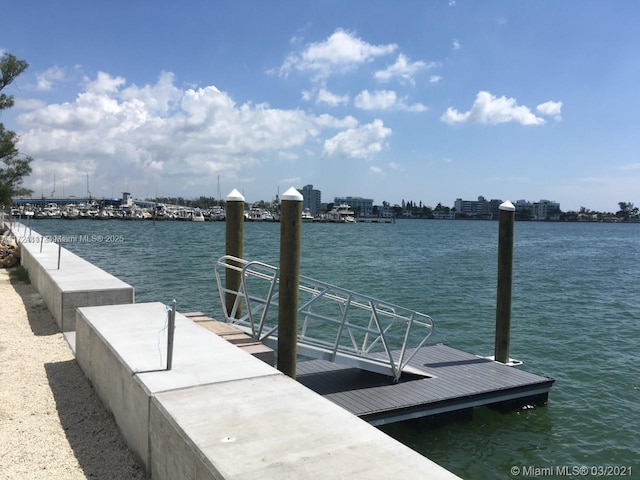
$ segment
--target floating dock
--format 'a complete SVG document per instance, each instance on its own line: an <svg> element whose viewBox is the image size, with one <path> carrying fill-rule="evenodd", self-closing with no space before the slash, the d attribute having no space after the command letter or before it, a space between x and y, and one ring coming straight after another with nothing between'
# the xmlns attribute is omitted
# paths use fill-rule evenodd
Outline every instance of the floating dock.
<svg viewBox="0 0 640 480"><path fill-rule="evenodd" d="M529 405L545 405L554 379L530 373L521 369L468 353L442 344L419 348L410 365L427 372L431 376L403 375L397 384L392 382L388 376L348 367L322 360L300 361L297 366L297 380L312 390L373 425L380 425L435 415L467 410L482 405L508 409L520 408Z"/></svg>
<svg viewBox="0 0 640 480"><path fill-rule="evenodd" d="M376 426L413 419L469 410L475 407L484 406L508 409L515 409L530 405L537 406L546 404L554 379L534 374L517 367L507 365L441 344L419 348L410 363L411 367L426 372L429 376L403 374L397 384L387 375L376 373L323 360L306 360L297 363L297 381L327 399L371 424ZM188 318L264 361L273 362L273 351L231 325L217 321L199 312L184 314Z"/></svg>
<svg viewBox="0 0 640 480"><path fill-rule="evenodd" d="M474 407L486 405L503 411L546 404L554 379L530 373L520 368L517 362L504 363L465 352L442 344L430 345L426 342L434 331L434 323L430 316L324 282L300 275L298 291L299 300L297 333L291 335L297 343L297 361L293 371L298 382L372 425L379 425L431 416L430 422L446 422L445 414L468 417ZM278 348L280 287L278 267L225 255L216 264L216 275L225 322L243 331L250 338L274 349ZM223 286L223 272L241 273L242 283L237 289ZM227 303L227 294L233 301Z"/></svg>

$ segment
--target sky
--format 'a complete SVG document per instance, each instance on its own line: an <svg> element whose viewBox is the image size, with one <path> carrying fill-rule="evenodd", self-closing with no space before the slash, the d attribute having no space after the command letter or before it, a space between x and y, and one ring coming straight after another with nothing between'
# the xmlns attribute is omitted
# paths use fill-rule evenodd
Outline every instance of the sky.
<svg viewBox="0 0 640 480"><path fill-rule="evenodd" d="M33 171L23 184L37 195L118 197L126 190L136 198L225 196L235 188L249 201L270 201L290 188L313 184L326 203L343 196L372 198L375 204L411 201L429 206L453 206L455 199L545 200L558 201L563 212L585 208L606 212L618 210L618 202L640 202L640 2L616 0L514 1L501 0L313 1L134 1L89 2L77 0L50 2L23 0L3 4L0 51L27 61L30 67L3 92L15 96L15 107L0 114L0 122L20 135L19 150L33 158Z"/></svg>

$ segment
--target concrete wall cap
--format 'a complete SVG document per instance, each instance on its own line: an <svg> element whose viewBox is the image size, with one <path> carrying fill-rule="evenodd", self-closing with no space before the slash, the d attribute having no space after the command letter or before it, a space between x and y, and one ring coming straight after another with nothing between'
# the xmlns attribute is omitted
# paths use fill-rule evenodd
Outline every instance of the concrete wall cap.
<svg viewBox="0 0 640 480"><path fill-rule="evenodd" d="M226 197L226 201L240 201L244 202L245 198L237 189L233 189Z"/></svg>
<svg viewBox="0 0 640 480"><path fill-rule="evenodd" d="M282 200L293 201L303 201L303 197L301 193L296 189L293 187L291 187L283 194L281 198Z"/></svg>

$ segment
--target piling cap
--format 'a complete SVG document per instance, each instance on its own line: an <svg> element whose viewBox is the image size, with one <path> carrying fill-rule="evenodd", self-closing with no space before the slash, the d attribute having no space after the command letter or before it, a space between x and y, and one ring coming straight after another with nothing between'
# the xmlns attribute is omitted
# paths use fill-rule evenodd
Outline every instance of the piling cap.
<svg viewBox="0 0 640 480"><path fill-rule="evenodd" d="M508 200L499 205L499 210L508 211L515 211L515 206Z"/></svg>
<svg viewBox="0 0 640 480"><path fill-rule="evenodd" d="M226 197L226 201L235 201L244 202L245 198L237 189L233 189Z"/></svg>
<svg viewBox="0 0 640 480"><path fill-rule="evenodd" d="M281 198L282 200L295 201L303 201L303 197L301 193L296 189L294 187L290 187L286 192L285 191Z"/></svg>

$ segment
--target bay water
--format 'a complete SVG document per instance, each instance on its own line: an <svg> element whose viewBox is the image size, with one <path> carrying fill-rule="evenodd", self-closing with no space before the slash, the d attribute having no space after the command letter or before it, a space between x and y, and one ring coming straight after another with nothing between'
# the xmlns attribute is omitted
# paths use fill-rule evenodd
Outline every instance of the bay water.
<svg viewBox="0 0 640 480"><path fill-rule="evenodd" d="M525 370L555 378L547 406L505 414L485 408L476 409L472 421L421 431L404 424L381 427L387 433L465 479L529 478L542 471L546 478L563 477L568 469L589 468L573 478L607 478L601 467L625 467L608 473L625 472L627 477L640 477L640 370L638 354L640 343L640 224L516 222L515 229L511 342L510 357L523 361ZM303 224L301 274L431 315L437 328L430 340L483 356L492 355L495 330L498 222L482 221L399 220L394 224ZM176 299L178 312L201 311L214 318L221 318L220 302L214 275L214 262L225 253L225 223L75 220L33 220L30 225L42 235L93 236L93 241L65 243L65 247L135 287L136 303ZM278 223L245 223L244 258L278 265L280 228Z"/></svg>

